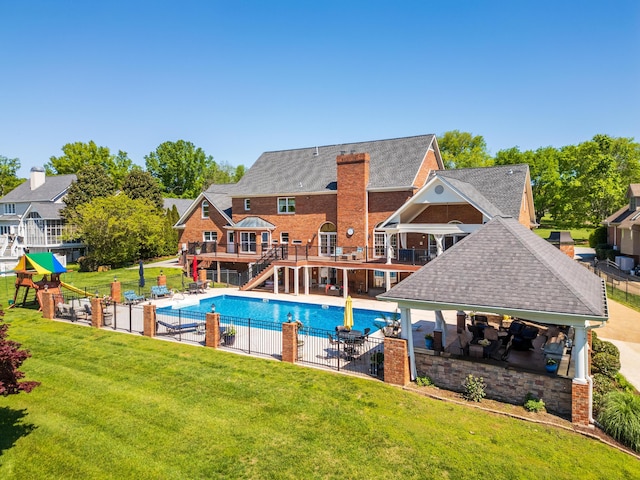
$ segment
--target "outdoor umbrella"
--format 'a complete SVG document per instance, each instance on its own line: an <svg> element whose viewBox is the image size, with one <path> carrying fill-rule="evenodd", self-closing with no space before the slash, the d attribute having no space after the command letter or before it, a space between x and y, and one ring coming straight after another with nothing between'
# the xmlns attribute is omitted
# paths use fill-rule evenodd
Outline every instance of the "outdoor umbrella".
<svg viewBox="0 0 640 480"><path fill-rule="evenodd" d="M197 256L194 255L193 259L192 270L193 280L197 282L198 278L198 273L197 269L198 263Z"/></svg>
<svg viewBox="0 0 640 480"><path fill-rule="evenodd" d="M344 327L349 330L353 327L354 323L353 318L353 313L352 298L349 296L347 296L344 309Z"/></svg>
<svg viewBox="0 0 640 480"><path fill-rule="evenodd" d="M145 286L144 269L143 263L141 259L139 262L139 287L142 288Z"/></svg>

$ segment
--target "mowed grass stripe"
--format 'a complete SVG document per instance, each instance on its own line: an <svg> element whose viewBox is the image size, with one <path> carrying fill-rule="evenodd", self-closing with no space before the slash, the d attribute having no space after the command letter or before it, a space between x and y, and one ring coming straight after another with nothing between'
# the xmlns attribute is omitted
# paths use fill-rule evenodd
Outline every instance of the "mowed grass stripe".
<svg viewBox="0 0 640 480"><path fill-rule="evenodd" d="M32 432L20 436L16 426L3 424L0 434L16 438L0 453L0 478L410 478L640 478L640 462L609 447L570 432L488 414L469 408L429 399L378 382L170 342L42 320L39 313L16 309L9 313L11 337L27 346L34 355L22 366L30 378L44 383L31 393L0 399L0 406L13 412L26 409L20 425L33 424Z"/></svg>

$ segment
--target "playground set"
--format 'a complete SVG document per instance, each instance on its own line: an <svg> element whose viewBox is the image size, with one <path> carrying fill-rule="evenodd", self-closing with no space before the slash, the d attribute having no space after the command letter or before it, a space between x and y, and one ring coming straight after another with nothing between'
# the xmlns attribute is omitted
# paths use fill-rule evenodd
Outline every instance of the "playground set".
<svg viewBox="0 0 640 480"><path fill-rule="evenodd" d="M43 292L47 292L52 293L62 301L61 287L69 290L84 296L90 296L84 291L71 285L65 283L60 280L60 275L68 271L55 257L52 253L48 252L24 254L19 260L14 270L16 275L14 299L11 307L18 305L18 298L22 288L25 292L19 305L24 306L34 301L29 299L29 294L32 289L35 293L35 300L38 304L40 310L42 307L42 296ZM40 280L34 281L35 275L43 275Z"/></svg>

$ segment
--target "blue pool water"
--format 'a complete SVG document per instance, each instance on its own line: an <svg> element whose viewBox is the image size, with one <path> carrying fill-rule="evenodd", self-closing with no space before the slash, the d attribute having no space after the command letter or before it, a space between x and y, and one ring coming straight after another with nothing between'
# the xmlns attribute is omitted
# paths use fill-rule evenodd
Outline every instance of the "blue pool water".
<svg viewBox="0 0 640 480"><path fill-rule="evenodd" d="M336 326L343 324L344 307L310 304L278 300L241 297L229 295L222 295L215 297L203 299L196 305L182 307L180 310L184 312L194 312L209 313L213 304L215 304L215 312L223 315L282 323L287 321L287 316L290 312L294 320L299 320L307 327L329 330L334 330ZM384 312L354 308L354 325L353 329L361 331L368 327L373 332L379 328L373 321L385 316ZM157 310L166 314L176 314L176 310L171 311L171 307L165 307Z"/></svg>

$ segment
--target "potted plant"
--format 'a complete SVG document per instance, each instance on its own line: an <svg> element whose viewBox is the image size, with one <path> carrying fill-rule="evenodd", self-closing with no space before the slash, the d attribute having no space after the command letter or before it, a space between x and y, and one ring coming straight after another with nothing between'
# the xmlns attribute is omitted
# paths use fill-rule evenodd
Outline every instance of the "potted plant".
<svg viewBox="0 0 640 480"><path fill-rule="evenodd" d="M429 350L433 350L434 338L433 334L430 333L426 333L424 339L425 337L425 348Z"/></svg>
<svg viewBox="0 0 640 480"><path fill-rule="evenodd" d="M235 341L237 331L233 325L227 326L223 333L223 337L225 345L233 345Z"/></svg>
<svg viewBox="0 0 640 480"><path fill-rule="evenodd" d="M558 361L552 358L548 358L546 361L546 368L547 372L552 373L556 372L558 368Z"/></svg>

